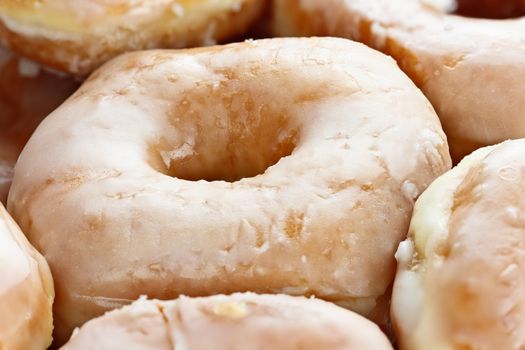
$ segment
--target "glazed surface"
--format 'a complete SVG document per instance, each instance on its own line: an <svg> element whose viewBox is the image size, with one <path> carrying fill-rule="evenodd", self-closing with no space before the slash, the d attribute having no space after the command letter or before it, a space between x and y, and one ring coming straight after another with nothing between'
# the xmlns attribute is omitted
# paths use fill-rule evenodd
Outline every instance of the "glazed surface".
<svg viewBox="0 0 525 350"><path fill-rule="evenodd" d="M451 167L446 140L431 105L391 59L360 44L341 39L273 39L183 51L155 51L126 54L99 69L68 101L43 121L21 154L8 203L9 208L28 236L49 261L56 281L55 325L60 339L66 339L72 328L108 310L127 304L144 294L152 298L171 299L181 294L196 296L243 291L317 296L370 316L394 277L394 250L406 234L414 200L438 176Z"/></svg>
<svg viewBox="0 0 525 350"><path fill-rule="evenodd" d="M75 91L79 84L72 79L58 76L41 70L37 65L26 60L20 59L0 47L0 202L5 204L10 186L16 161L23 147L42 119L50 113Z"/></svg>

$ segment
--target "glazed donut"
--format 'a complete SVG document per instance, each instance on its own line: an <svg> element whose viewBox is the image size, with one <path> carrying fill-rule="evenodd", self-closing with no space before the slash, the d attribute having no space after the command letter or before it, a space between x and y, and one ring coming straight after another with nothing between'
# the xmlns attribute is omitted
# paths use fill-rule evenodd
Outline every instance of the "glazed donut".
<svg viewBox="0 0 525 350"><path fill-rule="evenodd" d="M0 48L0 202L5 203L11 182L14 165L23 147L40 121L62 103L68 96L72 94L79 84L72 79L59 76L40 70L38 66L26 60L17 58L7 51Z"/></svg>
<svg viewBox="0 0 525 350"><path fill-rule="evenodd" d="M275 0L276 28L280 35L328 35L345 37L360 41L393 56L401 67L423 91L436 108L449 142L453 160L457 161L477 148L498 143L504 140L525 137L525 85L522 80L525 75L525 18L510 20L486 20L446 14L459 6L460 14L496 17L509 16L523 16L525 12L525 0L475 0L351 0Z"/></svg>
<svg viewBox="0 0 525 350"><path fill-rule="evenodd" d="M77 1L61 0L47 1L21 0L21 1L0 1L0 38L12 51L45 65L80 76L85 76L109 59L127 51L151 48L172 48L209 45L232 36L242 34L262 11L266 0L89 0Z"/></svg>
<svg viewBox="0 0 525 350"><path fill-rule="evenodd" d="M409 239L401 243L396 256L398 260L398 271L395 282L392 304L392 318L402 349L525 349L525 277L525 225L523 191L525 187L525 138L481 149L466 158L454 169L434 182L418 199L411 224Z"/></svg>
<svg viewBox="0 0 525 350"><path fill-rule="evenodd" d="M248 293L227 296L219 295L203 298L195 298L181 297L177 300L165 302L141 299L126 307L111 312L84 325L61 350L97 349L102 350L119 349L168 350L177 348L230 350L237 349L267 349L386 350L392 348L387 338L375 324L356 314L321 300L281 295L259 295Z"/></svg>
<svg viewBox="0 0 525 350"><path fill-rule="evenodd" d="M395 249L406 235L415 197L451 166L446 140L432 106L392 61L380 53L342 38L261 40L209 48L179 51L151 51L122 55L95 72L79 90L41 124L20 156L8 202L9 210L50 263L56 286L55 319L58 339L66 339L72 329L110 309L122 306L144 294L152 298L172 299L181 294L196 296L243 291L300 295L315 295L369 316L395 276Z"/></svg>
<svg viewBox="0 0 525 350"><path fill-rule="evenodd" d="M54 297L53 282L49 268L45 260L29 243L20 229L12 219L0 203L0 340L0 349L13 350L40 350L45 349L50 345L52 338L52 305Z"/></svg>

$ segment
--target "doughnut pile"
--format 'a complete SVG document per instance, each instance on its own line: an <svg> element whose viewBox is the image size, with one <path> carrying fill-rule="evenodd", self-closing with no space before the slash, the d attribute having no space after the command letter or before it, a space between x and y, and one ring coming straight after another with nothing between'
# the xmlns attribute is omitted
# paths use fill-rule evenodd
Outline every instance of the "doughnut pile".
<svg viewBox="0 0 525 350"><path fill-rule="evenodd" d="M525 350L525 202L521 200L525 179L525 0L0 0L0 350L208 349L407 350Z"/></svg>
<svg viewBox="0 0 525 350"><path fill-rule="evenodd" d="M438 112L449 142L453 159L457 161L478 148L498 143L507 139L525 137L525 85L522 80L525 75L525 17L525 1L520 0L290 0L276 0L276 33L280 35L329 35L346 37L363 42L394 57L400 66L424 92ZM459 15L482 16L493 18L514 18L507 20L493 20L467 17Z"/></svg>

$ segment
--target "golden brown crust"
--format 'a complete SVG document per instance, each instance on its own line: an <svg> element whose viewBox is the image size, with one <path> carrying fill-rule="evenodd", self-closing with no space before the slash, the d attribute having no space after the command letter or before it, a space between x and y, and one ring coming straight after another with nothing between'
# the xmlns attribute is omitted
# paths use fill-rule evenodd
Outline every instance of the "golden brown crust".
<svg viewBox="0 0 525 350"><path fill-rule="evenodd" d="M16 224L5 210L2 204L0 204L0 338L0 345L1 349L20 350L39 350L47 348L51 344L52 322L52 306L54 295L52 278L47 264L43 257L31 246Z"/></svg>
<svg viewBox="0 0 525 350"><path fill-rule="evenodd" d="M0 38L12 51L55 69L81 76L85 76L106 61L124 52L144 49L163 48L178 48L208 45L225 40L230 37L244 33L259 16L263 10L266 0L236 0L214 1L180 0L156 1L111 1L91 0L83 2L60 1L45 2L36 7L35 1L15 2L5 2L0 5Z"/></svg>
<svg viewBox="0 0 525 350"><path fill-rule="evenodd" d="M363 42L394 57L400 66L423 91L437 110L448 138L453 159L457 161L477 148L506 140L525 136L525 120L522 116L525 109L525 86L521 78L525 73L525 49L522 40L525 29L525 18L504 21L477 19L449 15L445 12L454 1L420 0L355 0L351 1L337 0L318 1L312 0L277 0L275 8L276 30L278 35L325 35L346 37ZM485 8L476 0L477 8L487 10L497 17L501 15L521 15L524 7L522 1L497 1L501 14L494 12L494 1L486 0ZM472 4L462 1L459 12L473 15L482 13L472 13Z"/></svg>
<svg viewBox="0 0 525 350"><path fill-rule="evenodd" d="M522 213L525 208L522 194L525 189L525 138L481 149L466 158L455 168L435 181L417 201L411 225L409 239L401 244L397 254L398 267L392 303L392 317L397 330L397 335L403 350L427 349L522 349L525 345L525 322L523 318L525 307L525 249L525 220Z"/></svg>
<svg viewBox="0 0 525 350"><path fill-rule="evenodd" d="M316 38L250 41L225 46L177 51L151 51L127 54L111 61L94 73L70 99L44 121L26 147L18 163L8 206L33 242L46 253L55 277L57 292L55 308L59 338L65 340L74 327L110 309L126 304L142 295L168 300L181 294L196 296L244 291L318 296L369 316L391 283L395 270L393 252L406 233L415 197L450 166L448 147L437 117L426 99L390 58L364 46L344 39Z"/></svg>
<svg viewBox="0 0 525 350"><path fill-rule="evenodd" d="M229 350L240 349L272 349L293 350L305 349L328 350L392 350L388 340L373 323L358 315L321 300L281 295L258 295L250 293L228 295L219 295L203 298L194 298L182 297L174 301L138 300L131 305L108 313L83 325L62 349L67 350L80 350L84 349L111 350L117 348L133 350L171 350L176 348Z"/></svg>
<svg viewBox="0 0 525 350"><path fill-rule="evenodd" d="M19 58L0 48L0 202L5 203L13 174L14 165L23 147L41 120L55 109L78 87L79 83L69 78L59 77L54 74L43 71L35 64Z"/></svg>

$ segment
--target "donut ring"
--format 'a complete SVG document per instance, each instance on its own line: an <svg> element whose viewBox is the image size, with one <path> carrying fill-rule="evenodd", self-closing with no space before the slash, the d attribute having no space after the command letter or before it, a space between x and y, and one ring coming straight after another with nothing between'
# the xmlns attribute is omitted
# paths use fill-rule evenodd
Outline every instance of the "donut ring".
<svg viewBox="0 0 525 350"><path fill-rule="evenodd" d="M164 302L156 300L138 300L131 305L111 312L84 325L61 350L97 349L101 350L122 349L166 350L175 349L174 345L183 346L188 349L257 349L261 350L270 349L391 350L392 348L387 338L375 324L358 315L329 303L316 299L308 299L283 295L259 295L248 293L227 296L219 295L203 298L195 298L181 297L177 300ZM139 332L145 328L148 332Z"/></svg>
<svg viewBox="0 0 525 350"><path fill-rule="evenodd" d="M522 80L525 75L525 47L524 43L525 18L510 20L484 20L445 14L447 9L456 2L449 0L329 0L321 2L314 0L276 0L276 23L281 35L327 35L347 37L363 42L393 56L401 67L424 92L436 109L447 135L453 159L457 161L477 148L525 136L525 119L522 114L525 109L525 85ZM488 10L493 17L525 15L525 2L521 0L509 0L501 1L485 0L484 4L477 2L459 0L461 12L472 15L488 15L483 9ZM442 2L441 7L431 4Z"/></svg>
<svg viewBox="0 0 525 350"><path fill-rule="evenodd" d="M22 0L20 1L1 1L0 6L0 38L13 52L53 68L80 76L85 76L106 61L124 52L149 48L174 48L207 45L243 33L262 11L266 0L132 0L92 0L74 1L64 0L44 1Z"/></svg>
<svg viewBox="0 0 525 350"><path fill-rule="evenodd" d="M36 350L45 349L51 344L53 324L52 319L52 305L54 297L53 282L49 268L45 260L29 243L23 234L0 203L0 338L0 345L2 349L19 349Z"/></svg>
<svg viewBox="0 0 525 350"><path fill-rule="evenodd" d="M522 316L525 309L525 221L523 214L525 206L522 196L525 185L525 160L523 156L525 138L481 149L464 159L457 167L434 182L418 199L411 224L409 239L401 244L397 253L398 267L392 302L392 318L402 349L519 349L525 347L525 322Z"/></svg>
<svg viewBox="0 0 525 350"><path fill-rule="evenodd" d="M66 339L72 328L110 309L127 304L142 294L161 299L172 299L181 294L199 296L240 291L312 295L333 301L369 316L391 282L395 271L394 249L406 235L415 197L451 165L446 140L431 105L388 57L345 39L263 39L213 48L178 51L156 51L127 54L110 62L92 75L74 95L44 121L32 137L19 159L8 203L10 211L49 262L56 282L55 323L59 339Z"/></svg>
<svg viewBox="0 0 525 350"><path fill-rule="evenodd" d="M21 60L10 53L0 48L0 202L5 204L13 175L13 168L20 152L34 130L43 118L50 113L75 91L79 84L72 79L57 76L41 70L35 65L25 60Z"/></svg>

